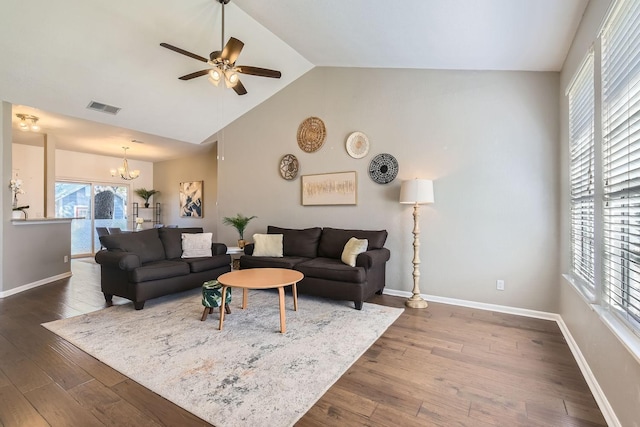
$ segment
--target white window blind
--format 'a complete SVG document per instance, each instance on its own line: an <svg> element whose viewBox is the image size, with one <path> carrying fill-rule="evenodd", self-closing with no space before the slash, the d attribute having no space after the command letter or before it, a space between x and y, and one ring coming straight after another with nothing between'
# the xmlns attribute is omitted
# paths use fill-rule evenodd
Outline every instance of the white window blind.
<svg viewBox="0 0 640 427"><path fill-rule="evenodd" d="M594 169L595 163L594 156L595 152L594 143L595 110L594 85L594 61L593 54L589 54L581 68L578 72L568 92L569 114L570 174L571 198L571 248L572 270L574 276L590 297L595 294L594 271Z"/></svg>
<svg viewBox="0 0 640 427"><path fill-rule="evenodd" d="M624 319L636 332L640 331L640 46L640 2L633 0L623 0L617 2L609 17L601 35L602 45L602 85L603 131L604 227L603 267L604 271L603 302Z"/></svg>

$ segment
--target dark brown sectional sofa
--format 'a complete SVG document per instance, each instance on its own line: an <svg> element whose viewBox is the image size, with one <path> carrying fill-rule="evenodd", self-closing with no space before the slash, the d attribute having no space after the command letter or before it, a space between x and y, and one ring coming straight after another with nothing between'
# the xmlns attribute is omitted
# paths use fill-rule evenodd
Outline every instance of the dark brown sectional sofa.
<svg viewBox="0 0 640 427"><path fill-rule="evenodd" d="M386 230L356 230L325 228L292 229L268 226L267 234L283 234L283 257L261 257L253 256L253 244L245 245L245 254L240 259L240 268L283 268L294 269L303 273L305 278L297 285L298 292L334 299L354 301L355 308L360 310L364 301L376 293L382 293L385 285L385 271L386 263L390 258L390 252L384 245L388 234ZM355 268L345 264L340 260L345 245L352 237L369 240L367 251L358 255Z"/></svg>
<svg viewBox="0 0 640 427"><path fill-rule="evenodd" d="M137 232L107 235L100 237L100 242L105 249L98 252L94 258L101 266L101 288L107 302L111 302L113 295L123 297L133 301L136 310L142 309L146 300L198 287L206 281L217 279L219 275L230 271L231 257L227 253L226 245L219 243L212 243L212 257L182 258L182 233L203 233L202 228L156 228Z"/></svg>

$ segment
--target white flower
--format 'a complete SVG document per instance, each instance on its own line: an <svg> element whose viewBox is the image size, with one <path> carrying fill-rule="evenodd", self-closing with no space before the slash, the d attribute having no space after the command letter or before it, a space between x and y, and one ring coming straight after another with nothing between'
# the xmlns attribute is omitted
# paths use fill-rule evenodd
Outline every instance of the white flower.
<svg viewBox="0 0 640 427"><path fill-rule="evenodd" d="M136 218L136 223L139 224L143 224L144 220L143 218L139 217Z"/></svg>
<svg viewBox="0 0 640 427"><path fill-rule="evenodd" d="M24 190L21 188L23 183L24 182L20 179L16 178L17 179L12 179L10 180L10 184L9 186L15 196L17 194L25 194Z"/></svg>

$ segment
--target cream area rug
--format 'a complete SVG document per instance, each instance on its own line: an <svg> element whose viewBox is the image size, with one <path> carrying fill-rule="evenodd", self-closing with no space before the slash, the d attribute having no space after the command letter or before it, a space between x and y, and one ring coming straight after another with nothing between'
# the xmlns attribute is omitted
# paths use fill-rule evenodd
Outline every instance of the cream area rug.
<svg viewBox="0 0 640 427"><path fill-rule="evenodd" d="M341 302L299 295L299 311L293 311L292 296L287 292L286 334L279 333L279 308L277 291L250 291L247 310L240 309L241 291L234 289L231 314L225 316L223 331L218 330L219 308L204 321L200 320L203 311L200 289L148 301L142 311L135 311L131 304L120 305L79 316L43 324L48 329L125 375L183 408L218 427L237 426L292 426L402 313L403 309L394 308L365 303L361 311L355 310L352 302Z"/></svg>

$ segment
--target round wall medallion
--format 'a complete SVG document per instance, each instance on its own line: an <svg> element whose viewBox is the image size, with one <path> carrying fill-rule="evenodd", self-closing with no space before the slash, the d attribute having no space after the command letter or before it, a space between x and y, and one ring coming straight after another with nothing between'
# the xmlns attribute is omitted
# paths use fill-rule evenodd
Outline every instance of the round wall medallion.
<svg viewBox="0 0 640 427"><path fill-rule="evenodd" d="M361 158L367 155L369 148L369 141L367 137L364 133L360 132L352 132L348 137L346 141L346 149L349 155L354 158Z"/></svg>
<svg viewBox="0 0 640 427"><path fill-rule="evenodd" d="M299 163L297 158L292 154L286 154L281 159L279 168L281 176L286 180L290 180L294 179L297 175L299 168Z"/></svg>
<svg viewBox="0 0 640 427"><path fill-rule="evenodd" d="M297 141L300 148L307 153L311 153L317 151L324 143L326 136L326 129L322 120L317 117L309 117L300 124L297 134Z"/></svg>
<svg viewBox="0 0 640 427"><path fill-rule="evenodd" d="M375 182L381 184L386 184L391 182L396 178L399 168L397 160L391 154L383 153L375 156L371 161L369 167L369 177Z"/></svg>

